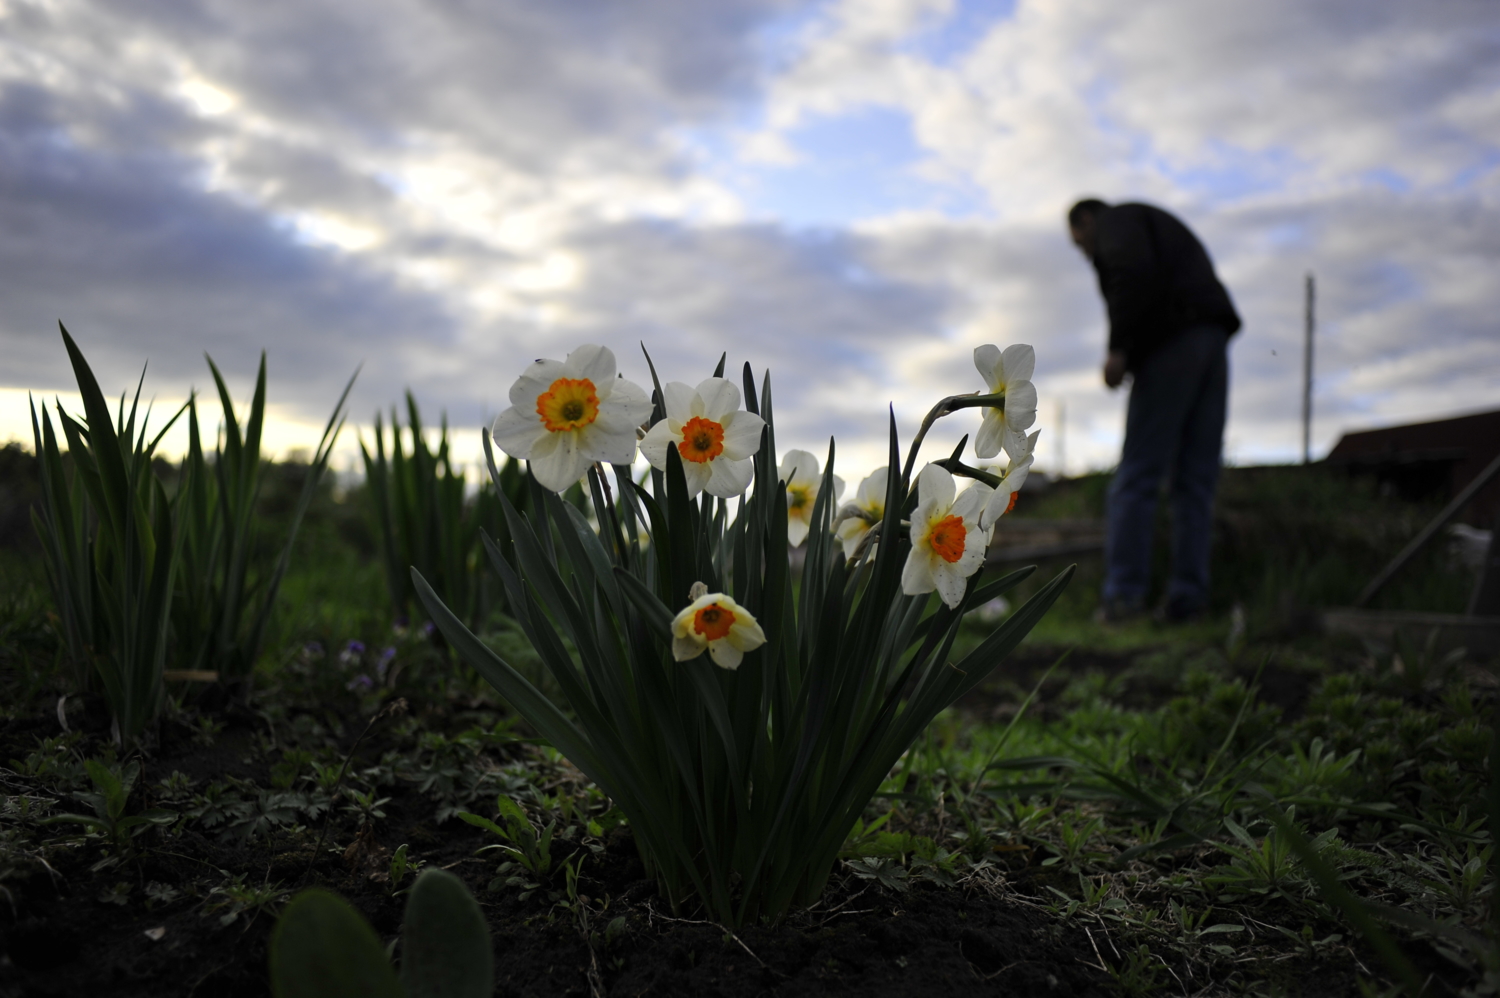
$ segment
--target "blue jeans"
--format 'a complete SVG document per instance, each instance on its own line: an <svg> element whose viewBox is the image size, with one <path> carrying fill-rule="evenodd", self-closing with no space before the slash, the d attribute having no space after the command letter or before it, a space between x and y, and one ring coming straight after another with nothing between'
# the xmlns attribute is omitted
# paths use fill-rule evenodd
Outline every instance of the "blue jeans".
<svg viewBox="0 0 1500 998"><path fill-rule="evenodd" d="M1174 610L1192 612L1207 606L1213 499L1220 468L1228 389L1227 332L1207 324L1186 329L1145 359L1135 371L1130 395L1122 456L1108 493L1104 602L1130 608L1143 607L1149 590L1156 508L1163 480L1169 477L1172 514L1172 557L1167 602Z"/></svg>

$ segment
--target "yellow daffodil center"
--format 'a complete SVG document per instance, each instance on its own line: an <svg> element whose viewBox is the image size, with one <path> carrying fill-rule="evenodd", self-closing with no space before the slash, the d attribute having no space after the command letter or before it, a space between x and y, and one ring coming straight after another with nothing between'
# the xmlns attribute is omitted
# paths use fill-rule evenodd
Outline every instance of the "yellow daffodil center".
<svg viewBox="0 0 1500 998"><path fill-rule="evenodd" d="M599 412L599 402L593 382L588 378L576 379L559 378L552 383L548 390L538 397L536 409L546 429L551 432L565 432L577 430L595 421Z"/></svg>
<svg viewBox="0 0 1500 998"><path fill-rule="evenodd" d="M709 641L720 640L728 634L736 618L733 612L717 603L713 603L698 610L695 614L693 624L694 631Z"/></svg>
<svg viewBox="0 0 1500 998"><path fill-rule="evenodd" d="M966 530L961 517L950 515L939 521L929 532L928 542L933 551L949 563L957 562L965 552Z"/></svg>
<svg viewBox="0 0 1500 998"><path fill-rule="evenodd" d="M787 493L788 510L792 515L803 516L807 515L812 501L811 490L805 486L788 486Z"/></svg>
<svg viewBox="0 0 1500 998"><path fill-rule="evenodd" d="M694 416L683 425L682 439L678 446L679 453L684 460L699 463L710 461L722 453L724 432L723 426L717 422Z"/></svg>

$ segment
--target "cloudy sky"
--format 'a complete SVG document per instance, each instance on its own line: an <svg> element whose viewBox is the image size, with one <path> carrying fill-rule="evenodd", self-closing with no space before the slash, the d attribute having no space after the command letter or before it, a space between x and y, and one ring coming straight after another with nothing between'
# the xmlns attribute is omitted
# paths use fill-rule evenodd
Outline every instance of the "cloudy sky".
<svg viewBox="0 0 1500 998"><path fill-rule="evenodd" d="M1500 406L1500 5L1494 0L1269 0L1253 4L1223 0L853 0L806 4L736 0L326 0L251 4L238 0L0 0L0 437L30 438L25 392L65 393L72 382L55 323L67 323L111 393L133 385L143 363L158 407L210 385L207 351L246 398L258 351L267 350L277 447L310 443L347 376L362 363L353 412L362 423L410 387L429 415L445 409L469 454L524 363L594 341L613 347L627 376L646 383L643 340L665 379L698 381L721 354L773 371L781 446L839 447L846 478L880 461L888 403L908 431L938 396L980 387L970 356L978 343L1036 345L1043 467L1108 467L1117 451L1124 398L1099 384L1104 324L1091 270L1067 241L1062 214L1079 195L1148 200L1177 212L1204 238L1247 323L1234 342L1229 457L1242 465L1298 456L1303 274L1318 275L1317 453L1347 430ZM955 416L949 439L974 428Z"/></svg>

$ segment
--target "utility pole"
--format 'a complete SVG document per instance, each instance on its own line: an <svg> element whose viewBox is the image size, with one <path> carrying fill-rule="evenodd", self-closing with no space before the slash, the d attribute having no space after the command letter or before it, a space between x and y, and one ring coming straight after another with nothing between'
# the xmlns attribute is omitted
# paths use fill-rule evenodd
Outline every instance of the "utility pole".
<svg viewBox="0 0 1500 998"><path fill-rule="evenodd" d="M1312 416L1312 399L1315 316L1315 278L1310 270L1305 276L1305 329L1302 416L1302 441L1303 465L1310 463L1310 436Z"/></svg>

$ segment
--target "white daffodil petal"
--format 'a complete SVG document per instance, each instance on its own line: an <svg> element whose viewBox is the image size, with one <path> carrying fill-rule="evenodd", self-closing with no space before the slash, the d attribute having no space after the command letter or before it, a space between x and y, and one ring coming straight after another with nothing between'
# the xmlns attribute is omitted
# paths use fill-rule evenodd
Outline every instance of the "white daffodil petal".
<svg viewBox="0 0 1500 998"><path fill-rule="evenodd" d="M871 528L869 523L858 517L853 517L843 521L839 526L836 535L841 543L845 558L850 559L854 557L860 543Z"/></svg>
<svg viewBox="0 0 1500 998"><path fill-rule="evenodd" d="M692 499L704 491L712 476L712 465L719 462L691 462L683 461L682 466L687 490L688 498Z"/></svg>
<svg viewBox="0 0 1500 998"><path fill-rule="evenodd" d="M977 516L973 519L964 521L969 535L967 535L965 553L956 564L966 577L981 569L986 558L993 531L982 526Z"/></svg>
<svg viewBox="0 0 1500 998"><path fill-rule="evenodd" d="M674 433L667 420L662 420L650 429L639 443L639 451L655 469L664 470L666 466L666 449L675 444Z"/></svg>
<svg viewBox="0 0 1500 998"><path fill-rule="evenodd" d="M1035 351L1031 345L1017 344L1005 348L1001 355L1005 378L1008 384L1018 381L1029 381L1033 376L1035 368Z"/></svg>
<svg viewBox="0 0 1500 998"><path fill-rule="evenodd" d="M920 472L918 478L918 492L919 502L924 505L930 503L946 508L954 502L956 487L952 474L945 469L935 464L927 464Z"/></svg>
<svg viewBox="0 0 1500 998"><path fill-rule="evenodd" d="M801 545L811 531L806 521L793 516L788 518L788 542L790 546L795 547Z"/></svg>
<svg viewBox="0 0 1500 998"><path fill-rule="evenodd" d="M712 642L709 646L709 652L715 664L722 668L730 671L737 670L743 659L743 653L726 639Z"/></svg>
<svg viewBox="0 0 1500 998"><path fill-rule="evenodd" d="M1005 477L1005 484L1009 492L1015 492L1021 489L1029 475L1034 459L1033 455L1029 453L1018 464L1008 471Z"/></svg>
<svg viewBox="0 0 1500 998"><path fill-rule="evenodd" d="M967 584L967 576L962 574L956 563L951 564L938 559L936 564L932 566L931 573L933 584L943 602L951 608L957 607L964 595Z"/></svg>
<svg viewBox="0 0 1500 998"><path fill-rule="evenodd" d="M702 402L702 412L698 414L710 420L722 422L724 416L737 410L740 404L740 391L731 381L723 378L713 377L700 382L695 390Z"/></svg>
<svg viewBox="0 0 1500 998"><path fill-rule="evenodd" d="M529 460L531 473L543 486L555 492L562 492L583 477L591 461L580 452L576 433L561 432L548 434L533 446Z"/></svg>
<svg viewBox="0 0 1500 998"><path fill-rule="evenodd" d="M596 461L625 465L633 462L637 444L634 425L617 415L612 419L605 416L601 409L601 416L592 423L570 434L562 433L551 435L561 437L567 436L576 438L578 451L586 466Z"/></svg>
<svg viewBox="0 0 1500 998"><path fill-rule="evenodd" d="M695 658L703 653L707 643L698 639L696 635L690 633L674 635L672 650L674 659L678 661L685 661Z"/></svg>
<svg viewBox="0 0 1500 998"><path fill-rule="evenodd" d="M833 492L832 499L835 504L841 498L845 488L845 482L839 475L833 475L831 483Z"/></svg>
<svg viewBox="0 0 1500 998"><path fill-rule="evenodd" d="M601 407L613 412L623 412L633 428L642 425L649 417L653 407L651 400L640 386L626 379L617 378L612 382L613 390L608 400Z"/></svg>
<svg viewBox="0 0 1500 998"><path fill-rule="evenodd" d="M730 460L725 453L707 465L712 470L706 478L702 488L712 495L722 498L731 498L742 494L748 487L753 478L754 470L753 463L749 460ZM701 468L706 465L696 465Z"/></svg>
<svg viewBox="0 0 1500 998"><path fill-rule="evenodd" d="M978 516L979 511L985 507L994 491L987 486L976 482L965 489L963 493L959 495L950 508L950 515L958 516L967 521Z"/></svg>
<svg viewBox="0 0 1500 998"><path fill-rule="evenodd" d="M778 474L779 478L790 486L794 485L809 486L816 485L820 478L820 466L816 456L804 450L794 449L784 454Z"/></svg>
<svg viewBox="0 0 1500 998"><path fill-rule="evenodd" d="M910 536L914 547L918 546L925 538L933 523L941 519L945 514L946 506L940 506L929 500L922 500L919 495L919 501L910 518Z"/></svg>
<svg viewBox="0 0 1500 998"><path fill-rule="evenodd" d="M517 459L528 459L534 446L543 438L550 435L538 419L516 407L511 407L502 412L494 421L491 428L491 436L497 446L507 454Z"/></svg>
<svg viewBox="0 0 1500 998"><path fill-rule="evenodd" d="M858 488L855 501L862 509L878 513L883 507L888 489L889 477L889 468L879 468L863 480Z"/></svg>
<svg viewBox="0 0 1500 998"><path fill-rule="evenodd" d="M509 390L509 397L511 404L528 414L534 415L539 396L548 391L553 383L560 378L576 379L578 375L562 362L548 359L539 359L528 366Z"/></svg>
<svg viewBox="0 0 1500 998"><path fill-rule="evenodd" d="M763 630L755 619L747 613L742 612L737 614L736 619L725 639L729 643L742 652L749 652L765 644L766 638Z"/></svg>
<svg viewBox="0 0 1500 998"><path fill-rule="evenodd" d="M907 595L919 595L933 591L935 584L933 580L932 563L933 559L927 549L914 545L903 568L902 579L902 591Z"/></svg>
<svg viewBox="0 0 1500 998"><path fill-rule="evenodd" d="M977 371L984 379L992 392L997 389L996 379L998 373L997 369L1003 355L996 345L986 344L974 349L974 360Z"/></svg>
<svg viewBox="0 0 1500 998"><path fill-rule="evenodd" d="M1026 454L1026 437L1018 431L1008 429L1002 447L1013 462L1024 458Z"/></svg>
<svg viewBox="0 0 1500 998"><path fill-rule="evenodd" d="M575 373L571 376L575 378L587 378L593 382L596 387L596 393L601 401L616 390L616 361L613 352L607 347L591 344L586 344L578 347L567 355L566 363Z"/></svg>
<svg viewBox="0 0 1500 998"><path fill-rule="evenodd" d="M994 492L987 503L980 517L980 526L987 530L992 529L994 525L1008 510L1013 490L1003 487Z"/></svg>
<svg viewBox="0 0 1500 998"><path fill-rule="evenodd" d="M1000 453L1005 437L1005 423L998 409L984 408L980 429L975 440L975 453L981 459L993 458Z"/></svg>
<svg viewBox="0 0 1500 998"><path fill-rule="evenodd" d="M759 450L765 424L764 420L755 414L740 410L728 414L720 421L724 430L723 451L720 458L738 461L751 457Z"/></svg>
<svg viewBox="0 0 1500 998"><path fill-rule="evenodd" d="M694 416L701 415L698 409L696 393L692 386L679 382L669 382L662 386L663 399L668 419L676 422L679 426Z"/></svg>
<svg viewBox="0 0 1500 998"><path fill-rule="evenodd" d="M1004 419L1007 426L1017 431L1025 431L1035 422L1038 397L1034 384L1029 381L1013 381L1008 385L1005 401Z"/></svg>

